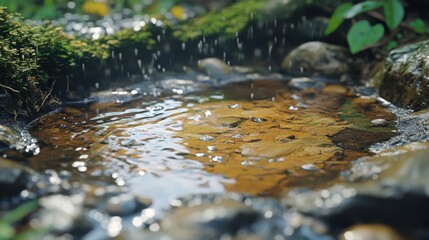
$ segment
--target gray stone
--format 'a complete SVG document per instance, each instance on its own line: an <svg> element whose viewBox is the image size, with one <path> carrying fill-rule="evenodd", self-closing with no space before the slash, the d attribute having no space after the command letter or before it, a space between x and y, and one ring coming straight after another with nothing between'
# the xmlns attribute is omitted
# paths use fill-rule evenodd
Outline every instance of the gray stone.
<svg viewBox="0 0 429 240"><path fill-rule="evenodd" d="M221 235L228 234L235 235L240 229L248 227L259 218L259 213L250 207L240 202L228 199L224 199L215 202L192 207L184 207L174 210L171 215L167 216L162 220L161 225L163 229L170 232L175 232L179 236L193 236L193 239L219 239ZM180 239L187 239L185 238L179 238Z"/></svg>
<svg viewBox="0 0 429 240"><path fill-rule="evenodd" d="M312 88L322 89L325 85L325 83L316 81L313 79L306 77L300 77L298 78L293 78L288 82L288 86L294 89L301 90Z"/></svg>
<svg viewBox="0 0 429 240"><path fill-rule="evenodd" d="M360 159L353 164L351 169L342 173L345 183L335 185L329 188L315 191L307 190L297 190L290 192L288 200L289 204L302 213L313 216L332 224L340 223L344 226L357 223L380 222L387 224L392 224L411 229L428 226L426 221L429 211L426 206L429 199L429 162L426 158L429 154L429 143L416 143L387 151L374 156Z"/></svg>
<svg viewBox="0 0 429 240"><path fill-rule="evenodd" d="M35 216L36 221L34 221L35 227L42 229L49 229L54 232L61 233L71 233L75 236L83 235L89 231L93 226L85 219L83 206L84 200L84 194L77 194L69 196L58 194L41 198L39 202L42 208Z"/></svg>
<svg viewBox="0 0 429 240"><path fill-rule="evenodd" d="M420 110L429 107L429 40L413 44L407 45L391 51L386 59L385 70L379 89L380 96L393 103L401 107L411 108L415 110Z"/></svg>
<svg viewBox="0 0 429 240"><path fill-rule="evenodd" d="M225 74L230 72L230 68L221 60L216 58L207 58L199 61L198 67L205 72L210 76L220 76L225 75Z"/></svg>
<svg viewBox="0 0 429 240"><path fill-rule="evenodd" d="M322 75L342 75L347 73L349 69L348 62L350 57L346 48L321 42L313 41L315 42L308 42L301 45L290 52L282 62L282 68L288 72L293 74L310 76L319 74Z"/></svg>
<svg viewBox="0 0 429 240"><path fill-rule="evenodd" d="M30 181L32 175L35 175L35 172L19 164L12 161L6 159L0 158L0 198L10 197L17 194L23 190L27 188L28 184L32 181Z"/></svg>
<svg viewBox="0 0 429 240"><path fill-rule="evenodd" d="M397 113L398 117L397 123L396 127L399 134L384 142L374 144L369 148L373 152L379 152L383 150L388 149L392 147L401 146L414 142L427 141L429 140L429 110L423 110L410 114L405 112L401 112Z"/></svg>
<svg viewBox="0 0 429 240"><path fill-rule="evenodd" d="M371 121L371 125L375 127L384 127L388 125L390 123L385 119L375 119Z"/></svg>
<svg viewBox="0 0 429 240"><path fill-rule="evenodd" d="M138 203L135 197L135 195L128 193L123 193L115 196L111 196L107 201L106 206L106 210L110 215L123 216L129 215L135 213L138 209Z"/></svg>

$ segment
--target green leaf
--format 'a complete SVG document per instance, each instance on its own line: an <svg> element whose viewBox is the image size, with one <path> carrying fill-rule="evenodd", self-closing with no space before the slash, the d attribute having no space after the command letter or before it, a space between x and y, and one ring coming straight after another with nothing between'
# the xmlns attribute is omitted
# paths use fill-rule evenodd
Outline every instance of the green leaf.
<svg viewBox="0 0 429 240"><path fill-rule="evenodd" d="M36 201L31 201L27 203L25 203L10 211L5 214L2 218L3 221L7 223L12 224L20 220L29 214L33 211L38 207L38 201L34 200Z"/></svg>
<svg viewBox="0 0 429 240"><path fill-rule="evenodd" d="M377 24L373 26L366 20L362 20L357 22L352 26L347 35L347 40L352 54L354 54L373 45L381 39L384 33L384 28L381 24Z"/></svg>
<svg viewBox="0 0 429 240"><path fill-rule="evenodd" d="M388 51L392 50L393 49L398 46L398 45L397 41L392 41L394 40L390 41L389 41L385 49Z"/></svg>
<svg viewBox="0 0 429 240"><path fill-rule="evenodd" d="M12 239L15 235L15 229L9 224L3 221L0 221L0 239Z"/></svg>
<svg viewBox="0 0 429 240"><path fill-rule="evenodd" d="M404 17L404 12L405 14L404 8L402 4L399 0L386 0L384 7L385 20L388 27L392 30L399 26L399 25L402 21Z"/></svg>
<svg viewBox="0 0 429 240"><path fill-rule="evenodd" d="M330 19L329 24L325 32L326 35L328 35L335 31L341 24L343 22L344 18L344 13L348 11L353 6L351 2L347 2L338 6L335 10Z"/></svg>
<svg viewBox="0 0 429 240"><path fill-rule="evenodd" d="M427 32L427 28L426 24L422 19L418 18L414 20L409 22L408 25L417 33L421 34L425 34Z"/></svg>
<svg viewBox="0 0 429 240"><path fill-rule="evenodd" d="M384 2L380 1L364 1L364 2L353 5L348 11L344 13L344 18L348 19L351 18L352 18L361 13L369 11L383 6L384 4Z"/></svg>

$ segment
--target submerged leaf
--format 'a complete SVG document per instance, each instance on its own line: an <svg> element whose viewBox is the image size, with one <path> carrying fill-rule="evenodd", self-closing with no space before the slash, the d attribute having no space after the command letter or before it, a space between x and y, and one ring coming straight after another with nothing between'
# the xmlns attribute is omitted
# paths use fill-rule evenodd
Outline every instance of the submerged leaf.
<svg viewBox="0 0 429 240"><path fill-rule="evenodd" d="M347 40L352 54L354 54L373 45L381 39L384 33L384 28L381 24L377 24L373 26L366 20L362 20L357 22L352 26L347 35Z"/></svg>
<svg viewBox="0 0 429 240"><path fill-rule="evenodd" d="M344 18L344 14L348 11L349 11L352 6L353 6L351 2L347 2L338 6L335 10L333 14L330 19L329 24L325 32L326 35L328 35L335 31L341 24L343 22Z"/></svg>
<svg viewBox="0 0 429 240"><path fill-rule="evenodd" d="M396 28L402 21L404 17L404 8L402 4L399 0L386 0L384 7L385 20L388 27L392 30Z"/></svg>

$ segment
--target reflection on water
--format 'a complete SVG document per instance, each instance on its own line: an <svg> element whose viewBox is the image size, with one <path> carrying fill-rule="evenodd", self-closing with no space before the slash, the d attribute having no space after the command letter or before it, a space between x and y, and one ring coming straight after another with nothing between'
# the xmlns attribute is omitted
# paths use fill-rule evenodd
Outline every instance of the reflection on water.
<svg viewBox="0 0 429 240"><path fill-rule="evenodd" d="M295 186L317 187L322 186L335 177L337 172L345 168L350 160L365 154L364 149L374 142L389 138L392 134L390 127L370 127L371 119L383 118L391 122L394 117L373 101L350 95L346 89L338 86L330 86L320 91L290 91L284 81L259 81L230 84L215 90L189 94L178 91L173 95L158 97L146 96L128 103L101 103L79 108L66 107L60 111L44 117L32 128L32 134L43 143L41 153L30 160L35 169L65 169L71 171L74 180L90 185L103 186L111 184L127 187L131 192L151 198L154 202L153 208L166 208L173 199L193 194L208 193L221 193L227 191L252 194L278 196ZM358 134L366 123L368 128L363 135L366 141L357 141L361 138ZM340 147L355 141L363 143L350 149Z"/></svg>

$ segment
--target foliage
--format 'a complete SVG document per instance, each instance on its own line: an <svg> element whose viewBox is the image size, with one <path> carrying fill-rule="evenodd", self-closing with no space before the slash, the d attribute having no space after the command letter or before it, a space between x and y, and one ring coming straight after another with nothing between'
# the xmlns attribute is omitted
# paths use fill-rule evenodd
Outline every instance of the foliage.
<svg viewBox="0 0 429 240"><path fill-rule="evenodd" d="M194 19L187 23L179 27L175 33L176 37L183 41L204 36L218 34L227 37L232 37L249 23L253 14L259 13L262 8L267 2L263 0L249 0L247 1L240 1L220 11L213 11L199 18Z"/></svg>
<svg viewBox="0 0 429 240"><path fill-rule="evenodd" d="M28 230L23 232L18 233L14 226L15 223L20 221L31 213L38 208L38 201L32 201L27 203L23 204L12 210L6 213L0 217L0 239L2 240L23 239L21 240L30 239L35 239L41 237L45 231L32 230Z"/></svg>
<svg viewBox="0 0 429 240"><path fill-rule="evenodd" d="M97 61L108 56L108 52L109 46L98 43L93 44L88 41L78 40L67 36L58 28L51 25L37 26L26 26L11 15L6 13L4 9L0 8L0 76L3 86L9 86L9 89L16 89L10 93L17 96L19 108L25 108L32 112L39 110L48 91L54 84L57 79L56 87L59 89L65 89L65 76L73 74L82 64Z"/></svg>
<svg viewBox="0 0 429 240"><path fill-rule="evenodd" d="M5 89L15 98L15 109L27 109L27 113L39 112L52 88L55 93L63 92L67 87L67 78L72 82L77 72L82 72L82 66L96 64L109 57L111 51L132 44L147 48L154 44L147 26L140 31L125 30L108 37L104 37L96 41L74 38L66 35L61 29L48 24L40 26L28 26L19 21L16 16L6 13L5 8L0 8L0 90Z"/></svg>
<svg viewBox="0 0 429 240"><path fill-rule="evenodd" d="M351 52L354 53L358 52L361 50L373 45L376 42L382 37L384 33L384 29L381 24L377 24L373 26L366 20L361 20L354 24L353 26L349 31L347 35L347 39Z"/></svg>
<svg viewBox="0 0 429 240"><path fill-rule="evenodd" d="M389 30L393 31L399 27L404 18L405 12L403 4L400 0L365 0L365 1L355 4L348 2L343 3L338 6L332 15L328 26L325 33L328 35L332 33L342 24L345 19L352 19L363 13L368 13L383 8L382 19ZM347 39L350 49L353 54L373 46L382 39L385 33L385 27L381 24L376 24L372 26L367 19L362 19L354 22L347 35ZM418 33L426 33L426 27L423 21L418 19L408 24ZM391 43L390 46L394 46Z"/></svg>

